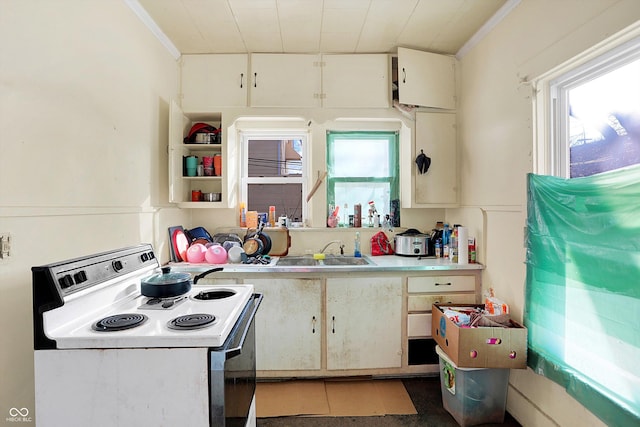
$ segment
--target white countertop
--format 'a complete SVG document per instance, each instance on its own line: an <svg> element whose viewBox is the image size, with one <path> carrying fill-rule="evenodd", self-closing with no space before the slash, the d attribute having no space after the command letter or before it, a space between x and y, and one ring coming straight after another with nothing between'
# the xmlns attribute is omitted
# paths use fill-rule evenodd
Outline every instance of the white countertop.
<svg viewBox="0 0 640 427"><path fill-rule="evenodd" d="M272 257L270 264L219 264L197 263L168 263L175 271L184 271L195 274L201 273L213 268L223 268L222 273L314 273L356 273L360 272L364 273L394 271L435 271L440 270L445 271L478 270L485 269L484 265L478 263L468 264L455 264L444 258L431 258L407 257L394 255L376 256L364 255L363 258L370 262L366 265L340 265L296 266L277 266L278 257Z"/></svg>

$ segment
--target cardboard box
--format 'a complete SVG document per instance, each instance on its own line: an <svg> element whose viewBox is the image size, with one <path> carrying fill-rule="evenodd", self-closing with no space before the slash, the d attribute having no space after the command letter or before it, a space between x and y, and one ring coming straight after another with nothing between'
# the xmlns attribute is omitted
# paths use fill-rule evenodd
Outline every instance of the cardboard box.
<svg viewBox="0 0 640 427"><path fill-rule="evenodd" d="M454 322L445 316L444 311L447 307L456 308L469 307L473 308L478 307L484 308L484 304L432 304L432 335L436 342L447 355L458 367L467 368L498 368L525 369L527 362L527 329L522 325L512 320L510 328L496 327L488 327L466 328L457 326Z"/></svg>

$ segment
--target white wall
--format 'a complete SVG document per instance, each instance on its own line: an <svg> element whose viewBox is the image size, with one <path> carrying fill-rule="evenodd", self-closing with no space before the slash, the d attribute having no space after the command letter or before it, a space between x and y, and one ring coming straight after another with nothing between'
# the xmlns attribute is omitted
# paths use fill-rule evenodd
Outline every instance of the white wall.
<svg viewBox="0 0 640 427"><path fill-rule="evenodd" d="M167 125L169 100L178 94L178 68L175 60L122 1L82 0L49 1L23 0L0 0L0 233L12 233L11 257L0 261L0 294L0 424L4 423L11 407L34 409L31 274L30 267L96 252L147 242L152 243L165 262L168 257L165 234L168 226L185 223L185 213L169 207L167 192Z"/></svg>
<svg viewBox="0 0 640 427"><path fill-rule="evenodd" d="M494 287L497 294L512 304L515 316L521 317L524 309L525 257L523 230L526 218L526 174L532 170L533 131L532 126L532 90L527 81L551 69L637 21L640 17L640 3L636 0L523 0L485 39L461 58L461 91L459 126L462 149L462 201L466 209L447 212L447 216L464 216L467 210L481 209L486 233L485 251L487 268L483 275L483 287ZM572 398L560 387L529 370L511 370L507 410L525 426L599 426L603 423Z"/></svg>

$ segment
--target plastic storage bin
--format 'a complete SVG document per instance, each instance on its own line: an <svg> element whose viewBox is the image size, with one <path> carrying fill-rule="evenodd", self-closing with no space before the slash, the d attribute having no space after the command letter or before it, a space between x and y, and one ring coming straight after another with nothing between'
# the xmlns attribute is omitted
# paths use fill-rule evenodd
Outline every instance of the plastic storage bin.
<svg viewBox="0 0 640 427"><path fill-rule="evenodd" d="M509 375L509 369L495 368L459 368L451 361L440 347L436 345L436 352L439 356L439 361L442 397L444 408L452 415L459 425L463 427L489 423L503 423L504 419Z"/></svg>

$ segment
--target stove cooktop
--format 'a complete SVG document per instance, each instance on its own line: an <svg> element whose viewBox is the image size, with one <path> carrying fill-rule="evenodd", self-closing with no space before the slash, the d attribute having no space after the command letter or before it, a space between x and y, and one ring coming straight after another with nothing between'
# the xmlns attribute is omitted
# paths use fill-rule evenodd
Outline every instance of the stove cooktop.
<svg viewBox="0 0 640 427"><path fill-rule="evenodd" d="M149 298L141 295L133 296L103 309L75 320L61 321L60 309L44 313L46 335L57 342L57 348L133 348L156 347L218 347L223 344L253 292L253 285L235 285L195 286L186 294L180 297L179 305L166 309L146 309ZM203 292L222 292L229 295L225 298L211 299L199 299L195 297ZM193 328L186 327L185 324L195 323L195 318L211 317L215 320ZM119 318L126 326L107 331L105 325ZM178 318L177 323L182 326L174 326Z"/></svg>

